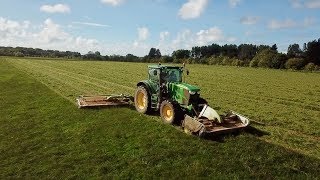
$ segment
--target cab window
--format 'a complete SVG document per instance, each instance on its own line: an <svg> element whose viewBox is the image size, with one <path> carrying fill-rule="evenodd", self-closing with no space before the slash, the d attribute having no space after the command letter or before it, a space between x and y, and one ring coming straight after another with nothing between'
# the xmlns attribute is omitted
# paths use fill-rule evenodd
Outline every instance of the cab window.
<svg viewBox="0 0 320 180"><path fill-rule="evenodd" d="M164 76L164 80L168 82L180 82L182 81L181 72L179 69L167 69Z"/></svg>
<svg viewBox="0 0 320 180"><path fill-rule="evenodd" d="M149 69L148 73L149 71L149 79L152 81L159 81L159 73L160 75L159 71L160 73L159 69Z"/></svg>

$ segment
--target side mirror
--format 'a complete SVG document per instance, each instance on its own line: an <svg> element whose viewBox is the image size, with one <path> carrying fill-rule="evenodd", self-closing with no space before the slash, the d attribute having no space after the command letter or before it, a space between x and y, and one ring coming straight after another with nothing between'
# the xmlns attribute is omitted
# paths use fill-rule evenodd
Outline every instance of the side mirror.
<svg viewBox="0 0 320 180"><path fill-rule="evenodd" d="M155 77L157 74L157 70L154 70L153 73Z"/></svg>
<svg viewBox="0 0 320 180"><path fill-rule="evenodd" d="M187 69L186 74L189 75L189 70L188 71Z"/></svg>

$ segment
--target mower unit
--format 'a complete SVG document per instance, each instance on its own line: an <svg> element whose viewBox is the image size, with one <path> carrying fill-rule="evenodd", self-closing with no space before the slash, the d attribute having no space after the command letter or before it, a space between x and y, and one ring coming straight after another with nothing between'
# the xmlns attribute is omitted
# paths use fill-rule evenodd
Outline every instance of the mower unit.
<svg viewBox="0 0 320 180"><path fill-rule="evenodd" d="M133 97L131 96L121 94L119 95L108 95L90 96L79 96L77 99L77 103L79 108L87 107L104 106L112 106L129 105L132 101Z"/></svg>
<svg viewBox="0 0 320 180"><path fill-rule="evenodd" d="M185 118L182 122L182 127L184 128L185 132L189 132L197 135L202 136L206 134L210 134L212 133L216 134L225 133L229 131L233 131L237 129L245 128L249 123L249 119L244 116L232 111L224 115L223 114L220 118L220 122L216 119L210 119L204 116L199 115L199 117L193 117L193 118L185 114Z"/></svg>

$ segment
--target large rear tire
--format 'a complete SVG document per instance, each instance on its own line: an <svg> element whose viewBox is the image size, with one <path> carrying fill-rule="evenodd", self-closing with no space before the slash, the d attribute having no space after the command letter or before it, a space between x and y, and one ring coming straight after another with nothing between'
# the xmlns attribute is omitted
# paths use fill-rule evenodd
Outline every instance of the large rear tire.
<svg viewBox="0 0 320 180"><path fill-rule="evenodd" d="M160 108L160 115L164 123L168 124L172 124L177 123L181 120L181 113L182 113L179 106L167 100L166 100L162 102Z"/></svg>
<svg viewBox="0 0 320 180"><path fill-rule="evenodd" d="M141 86L138 86L135 93L134 100L135 107L138 112L145 114L148 112L150 112L151 106L149 95L145 87Z"/></svg>

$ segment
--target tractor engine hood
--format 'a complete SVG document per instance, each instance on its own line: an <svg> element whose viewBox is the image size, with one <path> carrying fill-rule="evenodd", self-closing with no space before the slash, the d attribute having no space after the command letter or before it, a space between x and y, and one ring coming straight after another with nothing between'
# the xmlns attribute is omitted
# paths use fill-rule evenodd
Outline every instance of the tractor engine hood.
<svg viewBox="0 0 320 180"><path fill-rule="evenodd" d="M172 100L178 102L179 104L187 106L190 102L189 103L190 98L197 94L200 90L198 87L185 83L179 82L169 82L168 85L168 89L170 97Z"/></svg>
<svg viewBox="0 0 320 180"><path fill-rule="evenodd" d="M192 94L201 91L199 90L201 89L196 86L185 83L177 83L176 86L182 89L184 89L190 92L190 94Z"/></svg>

